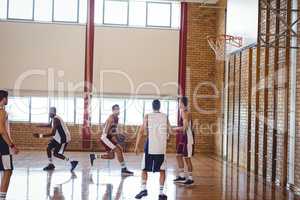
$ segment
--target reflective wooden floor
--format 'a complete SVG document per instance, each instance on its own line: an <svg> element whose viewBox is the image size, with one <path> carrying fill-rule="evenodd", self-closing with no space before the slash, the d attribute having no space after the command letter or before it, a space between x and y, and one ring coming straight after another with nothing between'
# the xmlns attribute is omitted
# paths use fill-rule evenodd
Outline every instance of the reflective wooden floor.
<svg viewBox="0 0 300 200"><path fill-rule="evenodd" d="M47 162L46 155L42 152L21 152L23 153L15 158L15 169L8 194L8 200L46 200L50 199L61 200L119 200L133 200L135 195L140 189L140 164L141 156L137 156L132 154L126 154L127 163L130 169L135 172L135 176L122 179L120 175L119 164L115 161L109 161L97 160L94 168L89 167L88 153L66 152L67 155L80 161L80 165L72 175L68 170L69 166L62 161L54 160L57 168L53 173L48 173L41 170ZM253 176L248 177L244 170L238 170L204 155L198 156L194 159L195 171L194 175L195 185L188 188L174 185L172 181L176 167L174 155L169 155L167 161L167 180L165 189L168 199L189 200L248 200L272 199L276 200L287 199L300 199L289 192L285 192L277 188L273 188L269 185L265 185L260 181L255 181ZM143 199L152 200L157 199L159 189L158 185L158 174L150 174L148 185L149 196Z"/></svg>

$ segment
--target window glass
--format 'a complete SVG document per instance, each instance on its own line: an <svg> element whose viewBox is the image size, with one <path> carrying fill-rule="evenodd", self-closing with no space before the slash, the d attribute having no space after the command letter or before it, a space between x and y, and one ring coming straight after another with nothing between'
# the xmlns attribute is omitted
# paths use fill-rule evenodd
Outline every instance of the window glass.
<svg viewBox="0 0 300 200"><path fill-rule="evenodd" d="M93 97L91 103L91 123L94 124L99 124L100 110L100 98Z"/></svg>
<svg viewBox="0 0 300 200"><path fill-rule="evenodd" d="M79 23L86 24L87 22L87 0L80 0L79 5Z"/></svg>
<svg viewBox="0 0 300 200"><path fill-rule="evenodd" d="M49 99L46 97L32 97L31 100L31 122L34 123L48 123L49 121Z"/></svg>
<svg viewBox="0 0 300 200"><path fill-rule="evenodd" d="M180 3L174 2L172 4L172 28L180 28L180 22L181 14L180 16L181 10L181 8Z"/></svg>
<svg viewBox="0 0 300 200"><path fill-rule="evenodd" d="M95 14L94 18L95 24L102 24L103 22L103 0L95 0L95 12L94 16Z"/></svg>
<svg viewBox="0 0 300 200"><path fill-rule="evenodd" d="M147 11L147 25L150 26L164 26L169 27L171 24L170 19L171 21L171 4L169 3L160 3L148 2Z"/></svg>
<svg viewBox="0 0 300 200"><path fill-rule="evenodd" d="M106 0L105 1L104 20L104 23L107 24L116 24L123 25L127 24L128 12L128 3L129 2L125 1Z"/></svg>
<svg viewBox="0 0 300 200"><path fill-rule="evenodd" d="M78 14L78 0L54 0L54 21L74 22L77 22Z"/></svg>
<svg viewBox="0 0 300 200"><path fill-rule="evenodd" d="M178 108L178 104L176 100L170 100L169 103L169 119L170 123L172 126L176 126L177 124Z"/></svg>
<svg viewBox="0 0 300 200"><path fill-rule="evenodd" d="M30 102L30 98L28 97L9 97L8 102L8 104L6 108L7 112L8 112L9 120L14 121L25 122L29 122L29 114Z"/></svg>
<svg viewBox="0 0 300 200"><path fill-rule="evenodd" d="M65 122L70 123L74 123L74 98L72 97L57 97L51 99L51 106L52 106L56 107L57 111L57 113L64 121Z"/></svg>
<svg viewBox="0 0 300 200"><path fill-rule="evenodd" d="M6 19L7 17L7 0L0 0L0 19Z"/></svg>
<svg viewBox="0 0 300 200"><path fill-rule="evenodd" d="M77 97L76 100L76 119L75 123L78 124L83 124L83 120L84 108L84 99L81 97Z"/></svg>
<svg viewBox="0 0 300 200"><path fill-rule="evenodd" d="M141 125L143 122L143 112L144 102L143 100L135 99L129 99L127 100L126 101L126 120L125 124L128 125Z"/></svg>
<svg viewBox="0 0 300 200"><path fill-rule="evenodd" d="M36 1L35 1L34 18L34 20L41 21L52 21L52 0L38 0Z"/></svg>
<svg viewBox="0 0 300 200"><path fill-rule="evenodd" d="M9 18L16 19L23 19L32 20L33 16L33 0L9 0Z"/></svg>
<svg viewBox="0 0 300 200"><path fill-rule="evenodd" d="M130 3L129 10L130 8L129 15L129 25L136 26L145 26L146 24L146 2L144 1L130 1Z"/></svg>

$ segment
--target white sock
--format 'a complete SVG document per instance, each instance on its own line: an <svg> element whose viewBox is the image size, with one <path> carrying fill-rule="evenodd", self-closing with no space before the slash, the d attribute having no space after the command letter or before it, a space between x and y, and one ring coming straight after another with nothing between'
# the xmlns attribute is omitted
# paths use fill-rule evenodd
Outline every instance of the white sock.
<svg viewBox="0 0 300 200"><path fill-rule="evenodd" d="M179 168L178 171L178 173L179 177L184 178L185 176L184 169L183 168Z"/></svg>
<svg viewBox="0 0 300 200"><path fill-rule="evenodd" d="M192 173L193 172L188 172L188 178L189 180L193 180Z"/></svg>
<svg viewBox="0 0 300 200"><path fill-rule="evenodd" d="M126 166L125 161L121 162L120 163L122 169L126 168Z"/></svg>
<svg viewBox="0 0 300 200"><path fill-rule="evenodd" d="M49 162L49 164L52 164L53 162L52 158L48 158Z"/></svg>
<svg viewBox="0 0 300 200"><path fill-rule="evenodd" d="M0 192L0 200L5 200L6 198L6 194L8 193L4 192Z"/></svg>
<svg viewBox="0 0 300 200"><path fill-rule="evenodd" d="M67 157L66 156L64 160L67 162L71 161L70 162L72 161Z"/></svg>
<svg viewBox="0 0 300 200"><path fill-rule="evenodd" d="M142 180L141 187L141 189L142 191L147 189L146 185L146 181L144 180Z"/></svg>
<svg viewBox="0 0 300 200"><path fill-rule="evenodd" d="M164 190L164 185L160 185L160 190L159 194L161 195L165 193L163 192Z"/></svg>

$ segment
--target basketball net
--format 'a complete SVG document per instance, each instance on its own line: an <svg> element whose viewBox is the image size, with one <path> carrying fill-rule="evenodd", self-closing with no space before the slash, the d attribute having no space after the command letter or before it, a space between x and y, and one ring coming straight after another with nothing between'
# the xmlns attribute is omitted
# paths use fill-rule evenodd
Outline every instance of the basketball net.
<svg viewBox="0 0 300 200"><path fill-rule="evenodd" d="M209 45L214 52L216 57L216 60L221 61L225 61L227 62L230 56L230 54L235 48L239 48L242 47L242 43L243 43L242 37L238 37L229 35L220 35L216 36L208 36L207 39Z"/></svg>

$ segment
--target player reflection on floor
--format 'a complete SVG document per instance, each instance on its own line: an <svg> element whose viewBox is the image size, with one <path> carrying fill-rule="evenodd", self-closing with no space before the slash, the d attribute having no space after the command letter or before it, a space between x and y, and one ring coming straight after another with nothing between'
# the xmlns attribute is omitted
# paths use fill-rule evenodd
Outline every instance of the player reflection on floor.
<svg viewBox="0 0 300 200"><path fill-rule="evenodd" d="M71 172L71 177L66 181L60 184L57 184L54 188L53 196L51 196L50 191L51 187L51 183L52 179L53 171L48 171L47 176L47 200L65 200L65 198L63 194L62 187L65 184L70 183L68 182L72 181L72 198L70 199L73 199L74 183L74 179L78 178L77 177L75 173L76 172Z"/></svg>
<svg viewBox="0 0 300 200"><path fill-rule="evenodd" d="M77 177L74 171L71 173L71 177L66 181L62 183L55 185L53 189L53 194L51 197L51 186L52 178L54 171L48 171L47 174L47 195L46 199L49 200L65 200L64 194L63 193L62 186L71 182L72 181L72 195L71 199L73 200L74 188L74 181ZM92 175L90 174L88 182L92 185L97 185L98 186L103 185L107 186L105 192L102 197L102 200L120 200L121 198L123 187L124 182L127 177L121 177L121 179L115 196L113 199L113 185L109 183L107 184L101 184L97 183L95 184ZM98 196L97 194L97 200L99 195ZM99 192L99 187L98 190Z"/></svg>

